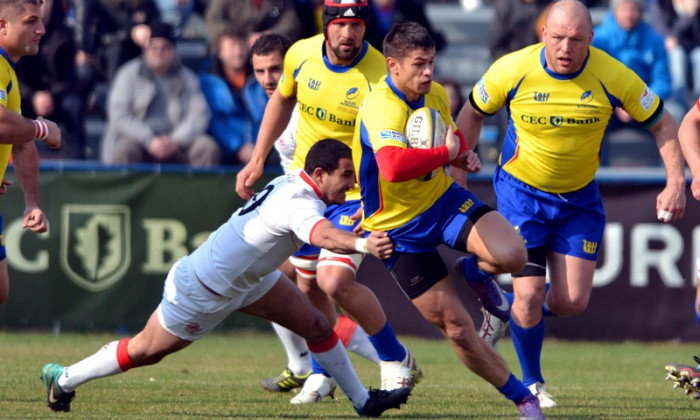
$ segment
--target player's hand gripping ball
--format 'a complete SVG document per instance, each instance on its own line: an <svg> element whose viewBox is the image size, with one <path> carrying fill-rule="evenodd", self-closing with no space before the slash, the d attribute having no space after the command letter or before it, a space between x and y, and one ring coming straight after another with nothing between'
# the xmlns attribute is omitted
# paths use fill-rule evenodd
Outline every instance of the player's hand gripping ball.
<svg viewBox="0 0 700 420"><path fill-rule="evenodd" d="M408 117L405 129L405 135L411 148L431 148L445 145L446 125L440 113L433 108L423 107L416 110Z"/></svg>

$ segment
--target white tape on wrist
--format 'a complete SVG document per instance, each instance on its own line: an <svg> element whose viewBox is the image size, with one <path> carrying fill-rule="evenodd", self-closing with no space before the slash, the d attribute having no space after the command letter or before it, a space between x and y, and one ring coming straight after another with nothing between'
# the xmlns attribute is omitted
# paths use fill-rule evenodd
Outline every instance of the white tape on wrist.
<svg viewBox="0 0 700 420"><path fill-rule="evenodd" d="M366 254L369 253L368 249L367 248L367 239L365 238L357 238L355 244L355 249L357 252Z"/></svg>
<svg viewBox="0 0 700 420"><path fill-rule="evenodd" d="M42 121L38 120L33 120L33 122L35 126L35 132L34 139L36 140L43 141L48 137L49 133L48 127L46 123Z"/></svg>
<svg viewBox="0 0 700 420"><path fill-rule="evenodd" d="M671 221L672 217L672 213L662 209L663 210L659 210L658 216L658 220L665 221Z"/></svg>

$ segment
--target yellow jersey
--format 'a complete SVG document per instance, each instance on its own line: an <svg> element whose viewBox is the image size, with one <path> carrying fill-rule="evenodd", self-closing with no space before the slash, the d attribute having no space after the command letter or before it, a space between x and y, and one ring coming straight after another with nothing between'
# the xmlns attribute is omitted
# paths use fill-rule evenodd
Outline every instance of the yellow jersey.
<svg viewBox="0 0 700 420"><path fill-rule="evenodd" d="M601 50L589 46L588 55L581 69L573 74L564 75L556 73L546 67L543 44L536 44L504 56L493 63L471 92L470 101L475 108L486 114L492 114L502 107L507 105L509 122L499 161L505 171L527 184L546 192L563 193L578 190L592 181L600 163L599 154L604 133L615 107L622 107L637 121L648 128L657 122L663 113L663 103L634 72Z"/></svg>
<svg viewBox="0 0 700 420"><path fill-rule="evenodd" d="M422 107L432 108L439 112L446 124L456 129L449 110L449 100L443 86L433 82L429 93L422 96L418 102L408 102L406 97L393 83L390 77L386 76L368 95L358 115L358 123L353 141L353 160L361 191L364 215L363 228L368 231L377 230L387 231L404 225L431 207L444 193L454 181L446 173L442 167L420 177L401 182L389 182L379 174L375 153L384 146L407 148L408 144L405 134L405 125L410 114L415 110Z"/></svg>
<svg viewBox="0 0 700 420"><path fill-rule="evenodd" d="M325 54L325 38L322 34L298 41L291 46L285 56L283 73L278 86L279 91L284 98L296 98L299 114L299 120L296 132L296 144L290 169L303 168L307 153L314 143L324 138L335 138L351 147L357 114L364 99L373 87L387 71L384 56L364 40L361 52L350 66L332 65ZM359 199L359 195L349 193L349 200L353 195Z"/></svg>
<svg viewBox="0 0 700 420"><path fill-rule="evenodd" d="M0 48L0 77L0 104L10 110L21 114L21 99L19 89L19 85L14 68L16 64L10 60L5 51ZM12 148L12 144L0 144L0 180L4 177L9 161Z"/></svg>

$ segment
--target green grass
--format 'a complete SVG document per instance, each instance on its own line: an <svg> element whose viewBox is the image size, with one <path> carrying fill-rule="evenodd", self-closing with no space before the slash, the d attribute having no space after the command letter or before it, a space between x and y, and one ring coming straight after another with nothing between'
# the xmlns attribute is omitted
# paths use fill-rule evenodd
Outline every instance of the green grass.
<svg viewBox="0 0 700 420"><path fill-rule="evenodd" d="M45 390L39 378L41 367L48 362L70 364L92 354L116 336L104 335L63 334L57 337L47 333L0 333L0 418L123 419L262 419L357 418L347 398L338 390L335 400L326 399L323 403L310 406L289 405L290 394L272 394L261 389L260 378L279 373L284 366L286 358L277 339L273 334L242 332L211 335L156 365L88 383L79 388L70 413L52 413L45 405ZM549 419L700 419L700 402L692 400L664 380L664 365L669 362L691 363L693 354L700 353L700 343L636 343L567 342L547 340L544 347L543 366L549 389L561 406L544 411ZM402 340L411 347L426 377L415 389L408 404L399 411L388 411L383 418L418 419L516 419L518 411L494 389L460 364L450 346L443 340L433 341L404 336ZM375 366L352 355L353 362L365 386L379 387L379 373ZM510 341L501 342L501 352L519 377L520 371Z"/></svg>

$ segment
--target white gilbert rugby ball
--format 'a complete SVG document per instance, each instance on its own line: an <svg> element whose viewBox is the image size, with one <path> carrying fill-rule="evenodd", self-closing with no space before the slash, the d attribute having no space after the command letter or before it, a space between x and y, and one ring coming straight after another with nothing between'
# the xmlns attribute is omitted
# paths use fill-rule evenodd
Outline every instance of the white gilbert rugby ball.
<svg viewBox="0 0 700 420"><path fill-rule="evenodd" d="M411 148L431 148L445 145L446 125L440 113L433 108L423 107L416 110L408 117L405 129L405 135Z"/></svg>

